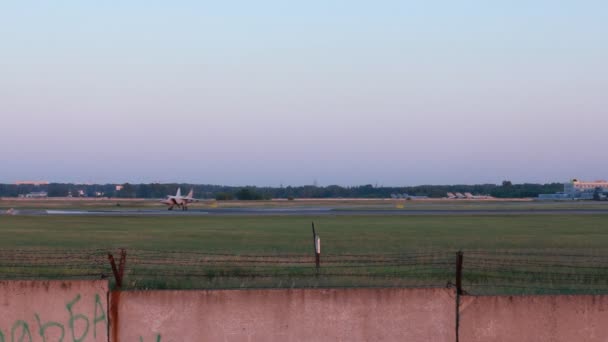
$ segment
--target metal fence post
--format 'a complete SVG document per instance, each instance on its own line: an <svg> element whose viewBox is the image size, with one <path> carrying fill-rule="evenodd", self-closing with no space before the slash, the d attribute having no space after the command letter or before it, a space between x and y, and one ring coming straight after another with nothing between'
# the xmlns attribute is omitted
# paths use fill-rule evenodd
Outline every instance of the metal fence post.
<svg viewBox="0 0 608 342"><path fill-rule="evenodd" d="M456 286L458 296L463 294L462 285L462 277L463 257L463 253L464 252L461 251L457 252L456 261Z"/></svg>
<svg viewBox="0 0 608 342"><path fill-rule="evenodd" d="M312 222L313 241L313 245L315 256L315 264L317 272L317 276L319 271L320 265L320 255L321 251L320 242L320 237L316 234L314 222Z"/></svg>
<svg viewBox="0 0 608 342"><path fill-rule="evenodd" d="M126 262L126 250L121 248L120 258L118 268L114 258L112 254L108 252L108 257L112 270L115 280L117 289L122 289L122 284Z"/></svg>
<svg viewBox="0 0 608 342"><path fill-rule="evenodd" d="M464 292L462 288L462 280L463 258L463 251L458 251L456 255L456 323L456 332L455 330L456 336L456 342L459 342L460 320L460 298Z"/></svg>
<svg viewBox="0 0 608 342"><path fill-rule="evenodd" d="M317 236L315 240L315 258L316 268L318 269L320 268L320 264L321 246L321 241L319 236Z"/></svg>

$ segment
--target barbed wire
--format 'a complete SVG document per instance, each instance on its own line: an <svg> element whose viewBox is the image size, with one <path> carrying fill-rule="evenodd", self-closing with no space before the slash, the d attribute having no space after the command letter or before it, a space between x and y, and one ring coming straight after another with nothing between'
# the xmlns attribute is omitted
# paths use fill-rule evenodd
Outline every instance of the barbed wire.
<svg viewBox="0 0 608 342"><path fill-rule="evenodd" d="M424 250L406 251L402 253L371 254L335 253L321 256L320 267L316 268L314 254L264 253L234 254L223 252L179 251L173 250L128 248L126 254L123 288L164 288L185 289L208 288L327 287L445 287L454 282L456 270L456 251ZM462 271L462 282L464 290L471 294L579 293L608 293L608 251L565 251L487 250L464 251L464 261ZM114 255L118 263L121 249L71 249L16 248L12 249L0 249L0 279L108 279L113 283L115 279L108 257L109 253Z"/></svg>

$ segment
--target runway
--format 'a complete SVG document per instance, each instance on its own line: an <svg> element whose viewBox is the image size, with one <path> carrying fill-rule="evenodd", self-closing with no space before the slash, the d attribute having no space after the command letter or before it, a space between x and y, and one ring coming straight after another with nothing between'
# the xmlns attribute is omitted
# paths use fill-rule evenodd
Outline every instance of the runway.
<svg viewBox="0 0 608 342"><path fill-rule="evenodd" d="M415 209L399 210L375 209L349 209L326 207L317 207L313 208L220 208L196 209L185 211L171 211L158 209L104 210L61 210L27 209L14 210L8 215L27 216L115 216L119 217L128 216L134 217L139 216L333 216L373 215L386 216L465 215L599 215L597 214L608 215L608 209L520 209L429 209L419 210Z"/></svg>

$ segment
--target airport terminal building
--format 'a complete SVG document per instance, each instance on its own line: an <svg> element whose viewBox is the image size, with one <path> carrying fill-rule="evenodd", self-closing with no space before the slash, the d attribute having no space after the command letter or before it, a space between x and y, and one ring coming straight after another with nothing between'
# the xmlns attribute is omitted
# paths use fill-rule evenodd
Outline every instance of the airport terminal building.
<svg viewBox="0 0 608 342"><path fill-rule="evenodd" d="M603 180L599 180L591 182L587 182L574 179L569 182L564 184L564 193L574 195L585 192L592 192L599 188L602 191L608 191L608 181Z"/></svg>
<svg viewBox="0 0 608 342"><path fill-rule="evenodd" d="M604 197L608 190L608 181L604 180L599 180L590 182L586 181L582 181L577 179L574 179L569 182L564 183L564 190L562 193L550 194L543 194L539 195L539 199L593 199L597 189Z"/></svg>

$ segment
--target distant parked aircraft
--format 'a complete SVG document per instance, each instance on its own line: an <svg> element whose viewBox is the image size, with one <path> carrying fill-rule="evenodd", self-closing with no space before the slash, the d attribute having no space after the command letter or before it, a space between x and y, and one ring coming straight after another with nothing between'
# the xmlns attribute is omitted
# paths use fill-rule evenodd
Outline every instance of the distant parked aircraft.
<svg viewBox="0 0 608 342"><path fill-rule="evenodd" d="M457 192L456 194L455 192L455 196L460 199L466 198L465 195L464 195L461 193Z"/></svg>
<svg viewBox="0 0 608 342"><path fill-rule="evenodd" d="M467 192L464 194L467 199L490 199L494 197L487 195L472 195L471 193Z"/></svg>
<svg viewBox="0 0 608 342"><path fill-rule="evenodd" d="M191 189L187 196L181 196L181 188L178 188L175 196L168 195L166 199L160 201L162 203L168 206L168 210L172 210L176 206L180 208L184 211L188 210L188 204L199 201L199 199L193 198L193 189Z"/></svg>
<svg viewBox="0 0 608 342"><path fill-rule="evenodd" d="M447 194L447 198L450 199L455 199L456 197L453 193L449 192Z"/></svg>
<svg viewBox="0 0 608 342"><path fill-rule="evenodd" d="M405 199L409 200L422 199L426 199L429 197L427 196L422 196L410 195L406 193L401 193L403 194L396 193L398 194L391 194L391 198L394 199Z"/></svg>

